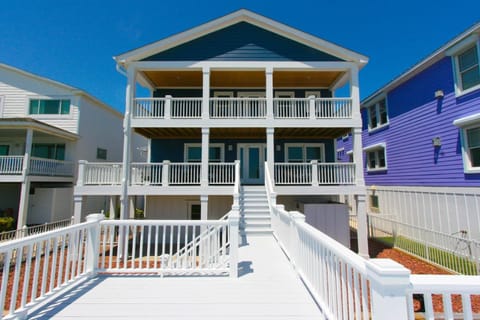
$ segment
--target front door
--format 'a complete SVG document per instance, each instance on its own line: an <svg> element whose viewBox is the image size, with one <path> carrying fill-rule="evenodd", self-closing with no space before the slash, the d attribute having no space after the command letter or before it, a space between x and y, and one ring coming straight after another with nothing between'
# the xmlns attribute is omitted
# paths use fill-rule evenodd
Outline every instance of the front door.
<svg viewBox="0 0 480 320"><path fill-rule="evenodd" d="M243 184L264 184L264 163L266 160L266 145L261 143L255 144L238 144L238 151L239 159L241 163L241 180Z"/></svg>

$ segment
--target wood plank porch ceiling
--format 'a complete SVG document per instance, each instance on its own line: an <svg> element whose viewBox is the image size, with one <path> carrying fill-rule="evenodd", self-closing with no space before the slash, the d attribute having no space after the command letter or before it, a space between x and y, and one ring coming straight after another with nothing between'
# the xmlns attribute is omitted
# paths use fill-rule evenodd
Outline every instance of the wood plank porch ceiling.
<svg viewBox="0 0 480 320"><path fill-rule="evenodd" d="M274 88L323 88L328 87L343 73L335 71L274 71L273 76L273 82ZM212 70L210 78L210 86L214 88L222 87L229 88L244 88L265 87L265 72L256 70L254 71L247 71L243 70L235 71L228 70L224 71ZM145 76L157 87L161 88L202 87L202 71L186 71L180 70L178 71L144 71Z"/></svg>
<svg viewBox="0 0 480 320"><path fill-rule="evenodd" d="M275 132L274 135L275 139L304 139L327 138L337 138L349 132L350 128L275 128ZM201 139L201 128L136 128L135 131L144 136L151 139ZM210 128L210 139L266 139L266 128Z"/></svg>

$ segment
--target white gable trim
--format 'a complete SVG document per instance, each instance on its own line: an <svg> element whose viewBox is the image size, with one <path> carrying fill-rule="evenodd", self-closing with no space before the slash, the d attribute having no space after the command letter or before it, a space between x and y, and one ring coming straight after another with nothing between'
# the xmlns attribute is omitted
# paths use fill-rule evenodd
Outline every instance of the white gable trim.
<svg viewBox="0 0 480 320"><path fill-rule="evenodd" d="M265 17L244 9L242 9L225 16L172 36L114 57L118 64L125 66L132 61L137 61L152 55L156 53L164 51L174 47L235 24L239 22L247 22L285 37L340 58L347 61L351 61L356 63L362 67L369 61L367 57L324 40L288 26Z"/></svg>

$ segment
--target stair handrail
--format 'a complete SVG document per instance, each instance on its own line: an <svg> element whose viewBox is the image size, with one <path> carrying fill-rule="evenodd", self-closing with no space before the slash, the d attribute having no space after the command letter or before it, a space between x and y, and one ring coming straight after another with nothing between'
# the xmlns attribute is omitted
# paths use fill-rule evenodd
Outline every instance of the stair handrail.
<svg viewBox="0 0 480 320"><path fill-rule="evenodd" d="M235 160L235 176L233 200L233 207L234 209L238 209L239 208L240 188L240 162L239 160Z"/></svg>
<svg viewBox="0 0 480 320"><path fill-rule="evenodd" d="M265 186L267 194L267 198L269 206L270 213L272 213L273 208L276 206L276 193L274 190L274 182L271 175L268 164L269 163L265 162Z"/></svg>

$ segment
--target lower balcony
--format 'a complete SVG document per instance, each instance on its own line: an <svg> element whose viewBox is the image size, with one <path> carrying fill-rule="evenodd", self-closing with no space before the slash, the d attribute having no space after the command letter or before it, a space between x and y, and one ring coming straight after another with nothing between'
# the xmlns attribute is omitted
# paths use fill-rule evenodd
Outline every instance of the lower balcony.
<svg viewBox="0 0 480 320"><path fill-rule="evenodd" d="M30 157L27 169L27 175L32 176L68 177L73 177L74 173L74 166L73 162L34 157ZM24 156L0 156L0 177L4 180L14 179L22 176L24 167Z"/></svg>

